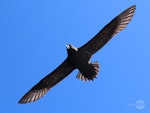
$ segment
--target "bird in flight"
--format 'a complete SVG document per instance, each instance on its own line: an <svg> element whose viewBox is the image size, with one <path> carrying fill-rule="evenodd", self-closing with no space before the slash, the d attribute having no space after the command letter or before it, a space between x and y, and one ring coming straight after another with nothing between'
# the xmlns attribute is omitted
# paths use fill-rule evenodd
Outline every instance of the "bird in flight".
<svg viewBox="0 0 150 113"><path fill-rule="evenodd" d="M79 48L74 47L73 45L69 44L66 45L67 51L68 56L67 57L62 64L61 64L53 71L41 80L34 86L20 99L19 103L22 104L32 102L37 100L43 96L46 93L55 85L69 75L73 70L77 69L80 71L79 72L76 77L81 80L83 81L87 81L94 80L94 78L96 78L100 69L99 66L98 62L90 62L90 59L94 53L95 53L99 50L116 34L123 30L128 24L132 18L134 14L136 7L136 5L133 5L121 13L117 16L110 22L101 30L89 41L84 45Z"/></svg>

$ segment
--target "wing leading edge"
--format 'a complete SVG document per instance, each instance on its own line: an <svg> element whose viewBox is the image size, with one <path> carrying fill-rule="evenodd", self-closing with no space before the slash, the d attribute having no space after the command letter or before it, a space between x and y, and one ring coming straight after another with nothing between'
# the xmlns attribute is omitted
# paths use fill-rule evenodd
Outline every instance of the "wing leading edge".
<svg viewBox="0 0 150 113"><path fill-rule="evenodd" d="M100 49L116 34L123 30L128 24L132 18L136 8L136 6L134 5L130 7L124 11L116 17L109 23L100 31L89 41L86 44L79 48L80 51L87 51L90 56L97 52Z"/></svg>
<svg viewBox="0 0 150 113"><path fill-rule="evenodd" d="M66 59L62 64L51 73L49 74L38 83L32 88L20 99L19 103L21 103L21 104L35 101L40 98L51 88L66 77L67 76L74 70L74 67L68 63L68 59Z"/></svg>

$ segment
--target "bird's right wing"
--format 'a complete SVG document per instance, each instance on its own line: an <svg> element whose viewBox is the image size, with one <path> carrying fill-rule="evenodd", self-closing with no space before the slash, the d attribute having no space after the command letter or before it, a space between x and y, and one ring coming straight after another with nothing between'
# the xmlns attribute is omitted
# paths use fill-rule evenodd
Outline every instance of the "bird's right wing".
<svg viewBox="0 0 150 113"><path fill-rule="evenodd" d="M62 64L51 73L49 74L44 78L30 90L20 99L19 103L21 103L21 104L35 101L40 98L51 88L63 79L68 75L74 70L74 68L68 61L68 59L66 59Z"/></svg>
<svg viewBox="0 0 150 113"><path fill-rule="evenodd" d="M100 31L99 31L97 35L95 36L89 41L84 45L78 49L81 51L85 51L88 52L89 56L93 55L96 52L104 46L113 36L123 30L128 24L132 18L136 8L136 6L134 5L130 7L124 11L116 17L109 23Z"/></svg>

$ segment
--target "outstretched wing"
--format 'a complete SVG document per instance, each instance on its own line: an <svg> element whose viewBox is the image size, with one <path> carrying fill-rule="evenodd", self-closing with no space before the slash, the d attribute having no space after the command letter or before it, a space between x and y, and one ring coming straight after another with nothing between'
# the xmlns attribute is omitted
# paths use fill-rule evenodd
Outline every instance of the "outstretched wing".
<svg viewBox="0 0 150 113"><path fill-rule="evenodd" d="M40 98L51 88L63 79L68 75L74 70L74 67L68 63L68 62L67 58L62 64L51 73L49 74L44 78L30 90L20 99L19 103L21 103L21 104L35 101Z"/></svg>
<svg viewBox="0 0 150 113"><path fill-rule="evenodd" d="M96 52L104 46L114 35L118 33L126 27L132 18L136 8L136 6L134 5L130 7L124 11L116 17L109 23L99 32L98 33L98 34L84 45L78 49L81 51L84 51L88 52L89 56L93 55Z"/></svg>

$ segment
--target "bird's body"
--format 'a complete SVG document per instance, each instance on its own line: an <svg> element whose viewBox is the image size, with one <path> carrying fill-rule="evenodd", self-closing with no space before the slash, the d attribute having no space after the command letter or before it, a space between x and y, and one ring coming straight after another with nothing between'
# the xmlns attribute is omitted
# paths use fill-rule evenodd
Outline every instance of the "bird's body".
<svg viewBox="0 0 150 113"><path fill-rule="evenodd" d="M67 45L68 60L69 62L74 68L79 70L81 76L81 74L86 78L84 79L80 79L82 80L86 80L84 81L89 80L93 80L95 78L99 71L99 66L96 71L96 67L90 62L91 55L88 54L88 52L81 51L81 50L76 48L73 46L69 44L70 45Z"/></svg>
<svg viewBox="0 0 150 113"><path fill-rule="evenodd" d="M98 62L90 62L90 59L94 53L95 53L103 47L114 35L118 33L125 28L132 18L135 11L136 6L134 5L130 7L117 16L100 31L99 31L97 35L96 35L89 41L85 44L79 48L76 48L70 44L67 45L67 51L68 55L66 59L63 63L59 65L56 69L49 74L40 81L33 87L20 99L19 103L26 103L35 101L40 98L50 89L70 74L74 69L78 69L80 71L79 72L76 77L81 80L84 81L88 81L92 80L97 77L99 70L99 66Z"/></svg>

